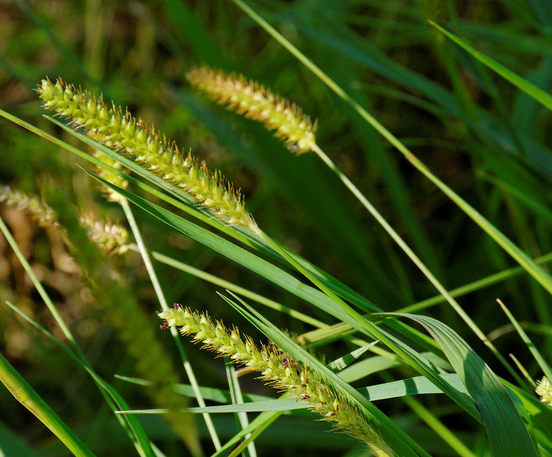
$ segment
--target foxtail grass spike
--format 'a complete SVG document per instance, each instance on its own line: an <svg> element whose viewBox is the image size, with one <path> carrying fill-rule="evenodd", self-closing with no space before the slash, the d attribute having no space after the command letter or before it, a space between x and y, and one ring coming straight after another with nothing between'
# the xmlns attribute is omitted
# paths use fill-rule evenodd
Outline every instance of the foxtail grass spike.
<svg viewBox="0 0 552 457"><path fill-rule="evenodd" d="M316 124L311 122L309 117L303 114L301 109L294 104L272 93L256 82L247 80L243 75L229 74L203 66L191 70L187 75L189 82L198 90L204 93L210 98L247 117L264 123L269 130L276 130L275 136L284 140L287 148L298 155L313 150L316 144L315 140Z"/></svg>
<svg viewBox="0 0 552 457"><path fill-rule="evenodd" d="M42 227L54 227L58 228L59 226L56 216L52 208L35 196L28 195L16 190L14 190L9 186L0 185L0 203L3 203L8 206L13 206L27 213Z"/></svg>
<svg viewBox="0 0 552 457"><path fill-rule="evenodd" d="M541 401L549 406L552 406L552 384L547 377L543 377L541 381L539 382L537 387L535 391L537 395L539 395Z"/></svg>
<svg viewBox="0 0 552 457"><path fill-rule="evenodd" d="M98 176L99 176L109 182L123 189L128 188L128 180L122 177L100 167L97 167ZM128 173L121 163L104 154L97 150L94 154L95 157L104 163L116 169L125 173ZM108 200L114 202L120 202L123 197L114 191L109 186L102 185L102 190Z"/></svg>
<svg viewBox="0 0 552 457"><path fill-rule="evenodd" d="M316 375L292 360L289 356L278 349L275 345L267 346L257 346L249 336L241 336L237 327L228 331L221 321L214 322L205 314L199 313L175 304L174 308L158 313L159 317L165 321L161 328L173 326L180 327L180 332L184 335L194 335L194 341L203 343L205 347L231 359L235 363L241 364L261 373L261 379L276 388L293 393L298 399L307 403L310 409L322 415L323 419L332 423L337 428L365 442L375 455L383 456L392 456L393 454L382 441L362 413L320 380Z"/></svg>
<svg viewBox="0 0 552 457"><path fill-rule="evenodd" d="M127 252L129 248L128 237L129 239L129 233L125 228L117 224L112 224L108 222L102 222L89 215L79 217L80 224L87 229L89 238L105 250L111 253L116 253L121 255Z"/></svg>
<svg viewBox="0 0 552 457"><path fill-rule="evenodd" d="M51 227L57 229L65 240L65 230L57 220L57 216L53 209L42 200L33 195L28 195L13 189L9 186L0 185L0 202L26 212L41 226L46 228ZM99 221L90 215L79 217L80 224L87 229L90 239L101 247L107 251L122 254L126 252L129 246L128 241L129 235L127 230L123 227L117 224L105 223Z"/></svg>
<svg viewBox="0 0 552 457"><path fill-rule="evenodd" d="M121 108L114 105L108 106L101 97L96 97L90 93L79 89L59 79L54 83L44 78L37 90L47 109L54 110L59 116L71 119L73 127L83 127L89 136L100 143L131 156L146 168L182 189L194 197L199 206L210 210L228 225L239 225L253 230L257 228L252 216L246 211L243 199L239 191L226 181L218 171L210 172L204 162L200 164L190 153L185 159L175 143L168 140L151 127L146 126L140 119L136 120L127 110L124 115Z"/></svg>

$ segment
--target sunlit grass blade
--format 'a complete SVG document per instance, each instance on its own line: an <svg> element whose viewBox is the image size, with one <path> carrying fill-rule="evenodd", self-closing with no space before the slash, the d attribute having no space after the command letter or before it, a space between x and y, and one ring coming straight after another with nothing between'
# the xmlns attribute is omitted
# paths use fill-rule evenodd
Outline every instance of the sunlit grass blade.
<svg viewBox="0 0 552 457"><path fill-rule="evenodd" d="M371 401L375 401L406 396L410 396L426 394L437 394L443 392L429 380L421 375L416 377L373 385L359 389L359 392L366 396ZM445 379L460 392L467 393L467 389L459 377L456 373L450 373L441 375Z"/></svg>
<svg viewBox="0 0 552 457"><path fill-rule="evenodd" d="M137 243L144 263L162 309L164 310L168 309L166 298L158 279L142 236L127 199L121 198L119 201L124 211ZM201 395L194 371L175 328L170 330L177 348L190 383L193 387L196 395L196 400L201 407L205 407L205 402ZM214 445L217 450L221 447L220 441L213 423L207 412L203 417L208 430Z"/></svg>
<svg viewBox="0 0 552 457"><path fill-rule="evenodd" d="M188 411L195 413L205 412L218 413L254 412L273 411L280 411L284 412L299 409L304 409L308 407L308 405L294 399L292 400L275 400L236 404L217 406L213 406L202 408L189 408Z"/></svg>
<svg viewBox="0 0 552 457"><path fill-rule="evenodd" d="M386 445L402 456L415 455L417 451L421 455L427 455L415 442L375 407L354 389L302 348L284 333L241 300L241 305L222 295L225 300L269 338L280 348L291 356L293 360L300 362L319 376L321 380L334 388L349 401L358 407L366 415L377 423L379 432Z"/></svg>
<svg viewBox="0 0 552 457"><path fill-rule="evenodd" d="M524 252L468 203L430 171L404 144L352 98L326 74L276 30L241 0L231 0L251 17L293 55L340 97L352 106L362 118L374 128L409 161L412 165L432 182L494 240L498 244L510 255L552 295L552 277L540 267Z"/></svg>
<svg viewBox="0 0 552 457"><path fill-rule="evenodd" d="M430 24L449 38L461 47L471 55L492 70L507 80L552 111L552 96L546 92L489 57L476 50L461 39L432 21L429 21Z"/></svg>
<svg viewBox="0 0 552 457"><path fill-rule="evenodd" d="M332 370L338 372L344 369L348 366L353 363L376 344L377 344L377 340L371 343L364 346L329 363L327 367Z"/></svg>
<svg viewBox="0 0 552 457"><path fill-rule="evenodd" d="M538 454L526 428L511 398L499 379L486 364L460 336L449 327L436 319L417 315L392 313L395 315L407 317L421 324L434 337L441 347L468 391L476 402L488 435L492 454L497 457L537 456Z"/></svg>
<svg viewBox="0 0 552 457"><path fill-rule="evenodd" d="M56 322L69 342L81 364L93 378L104 398L112 410L116 410L115 403L119 408L125 404L120 395L99 377L92 368L68 327L65 323L54 304L32 269L0 216L0 229L16 255L48 309L53 316ZM135 419L131 418L128 422L120 421L121 426L124 428L130 439L141 455L148 457L153 457L153 452L150 441L141 426Z"/></svg>
<svg viewBox="0 0 552 457"><path fill-rule="evenodd" d="M73 454L78 457L94 457L94 454L57 415L47 404L8 362L0 353L0 380L12 395L35 416L62 441Z"/></svg>
<svg viewBox="0 0 552 457"><path fill-rule="evenodd" d="M504 304L501 300L496 300L508 318L527 347L530 351L536 361L544 374L548 379L552 379L552 369L525 331L509 310Z"/></svg>

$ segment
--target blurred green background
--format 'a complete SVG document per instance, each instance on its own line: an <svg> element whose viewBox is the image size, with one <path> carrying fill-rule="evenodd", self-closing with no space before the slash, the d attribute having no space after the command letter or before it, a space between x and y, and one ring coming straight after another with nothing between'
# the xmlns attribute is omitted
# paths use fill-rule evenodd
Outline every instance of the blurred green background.
<svg viewBox="0 0 552 457"><path fill-rule="evenodd" d="M41 117L44 113L34 89L43 77L61 78L123 106L223 174L244 193L247 205L263 230L389 312L434 296L436 291L366 212L314 155L294 156L263 127L227 111L190 91L184 75L194 65L205 63L213 67L241 73L293 101L319 122L318 143L394 226L450 290L516 265L499 247L326 86L229 0L87 1L54 0L42 1L0 0L0 107L75 145L75 140ZM481 51L549 92L552 81L552 3L542 0L388 0L259 0L246 2L368 110L449 185L533 258L551 252L552 195L549 188L552 168L550 116L545 108L481 65L427 24L428 18L444 26ZM66 357L2 304L10 300L59 337L60 333L4 239L0 240L0 350L43 397L100 455L134 455L85 373L76 371ZM133 360L61 242L15 209L0 206L0 211L34 269L71 326L98 372L110 381L114 373L136 377ZM58 188L67 198L53 207L62 214L74 207L114 221L123 220L121 209L102 198L97 186L75 166L83 161L4 120L0 120L0 182L39 196ZM528 355L494 301L500 297L525 326L544 355L552 356L549 298L532 279L522 275L460 297L459 302L486 333L496 332L498 349L523 361ZM201 246L173 232L152 217L134 211L149 247L307 313L319 312ZM355 446L346 436L324 433L325 424L286 417L257 440L260 455L342 455ZM215 293L215 287L156 264L168 300L204 310L257 336ZM68 455L61 444L4 389L0 389L0 441L11 432L32 445L42 456ZM127 291L137 297L152 326L158 326L156 297L137 253L106 258ZM225 387L225 375L222 362L186 343L201 385ZM156 416L144 418L150 438L160 441L167 455L187 455L184 447ZM460 333L486 359L488 352L446 304L422 311L443 321ZM140 388L117 380L113 382L134 408L152 407ZM266 310L276 324L298 334L310 329L285 316ZM398 422L412 414L398 402L380 406ZM409 432L432 452L431 436L421 427ZM243 390L271 394L268 388L248 377ZM234 419L216 416L221 431L233 436ZM328 359L343 354L345 346L330 347ZM159 333L171 357L177 360L166 334ZM379 381L376 375L361 381L359 386ZM541 375L529 363L533 378Z"/></svg>

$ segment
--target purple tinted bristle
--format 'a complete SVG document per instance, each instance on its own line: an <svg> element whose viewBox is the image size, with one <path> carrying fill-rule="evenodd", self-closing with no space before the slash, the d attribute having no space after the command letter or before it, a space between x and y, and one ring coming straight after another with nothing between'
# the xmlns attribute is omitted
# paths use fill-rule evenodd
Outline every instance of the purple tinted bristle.
<svg viewBox="0 0 552 457"><path fill-rule="evenodd" d="M164 322L164 323L160 325L160 329L164 330L169 328L169 326L167 322Z"/></svg>

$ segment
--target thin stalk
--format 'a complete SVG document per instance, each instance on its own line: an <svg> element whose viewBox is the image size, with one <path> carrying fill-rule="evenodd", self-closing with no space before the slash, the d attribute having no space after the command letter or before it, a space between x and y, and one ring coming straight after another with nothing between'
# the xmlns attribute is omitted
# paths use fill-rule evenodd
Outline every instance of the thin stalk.
<svg viewBox="0 0 552 457"><path fill-rule="evenodd" d="M320 79L343 100L352 106L355 111L393 146L419 171L433 183L493 239L498 244L513 258L538 282L552 295L552 276L534 263L531 258L501 232L476 210L431 172L424 163L419 160L406 146L365 109L349 95L325 73L294 46L275 29L241 0L231 0L272 36L277 41Z"/></svg>
<svg viewBox="0 0 552 457"><path fill-rule="evenodd" d="M476 455L447 427L433 414L416 399L405 395L402 399L421 419L461 457L476 457Z"/></svg>
<svg viewBox="0 0 552 457"><path fill-rule="evenodd" d="M91 376L112 411L121 409L121 403L113 394L111 386L98 376L86 358L83 352L76 342L74 337L45 290L34 273L32 269L20 250L16 242L0 216L0 229L26 272L29 276L33 284L65 336L70 343L74 351L79 362ZM140 426L134 417L128 418L116 415L117 419L129 437L141 457L154 457L154 452L152 449L151 442L146 441L143 431L139 430Z"/></svg>
<svg viewBox="0 0 552 457"><path fill-rule="evenodd" d="M431 272L422 261L379 212L350 180L341 171L329 157L316 144L312 149L339 178L363 205L407 255L427 278L470 328L479 338L494 354L501 363L505 366L515 379L521 382L518 375L515 371L487 337L440 282Z"/></svg>
<svg viewBox="0 0 552 457"><path fill-rule="evenodd" d="M127 199L122 196L119 201L123 209L137 243L139 251L141 255L160 304L163 310L168 310L169 308L151 261L150 257ZM192 367L187 356L176 328L172 327L170 330L176 345L188 378L200 407L206 407L206 404L201 393ZM205 422L214 446L217 451L221 449L221 443L209 413L201 413Z"/></svg>
<svg viewBox="0 0 552 457"><path fill-rule="evenodd" d="M229 388L232 404L243 404L244 402L243 397L237 376L235 368L232 364L230 358L226 357L225 356L226 370ZM244 430L250 425L247 413L242 411L236 413L237 420L240 430ZM244 457L257 457L256 447L253 441L250 441L247 447L247 451L244 453ZM246 434L245 439L249 438L252 434Z"/></svg>

